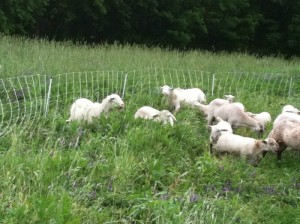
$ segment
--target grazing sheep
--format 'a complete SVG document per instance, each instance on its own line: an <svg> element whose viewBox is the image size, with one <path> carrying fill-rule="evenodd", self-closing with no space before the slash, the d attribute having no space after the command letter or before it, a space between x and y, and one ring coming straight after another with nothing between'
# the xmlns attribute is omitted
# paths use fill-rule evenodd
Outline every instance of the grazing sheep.
<svg viewBox="0 0 300 224"><path fill-rule="evenodd" d="M204 103L206 102L206 97L202 90L201 90L198 88L186 89L176 88L174 89L169 86L166 85L162 87L161 86L162 92L165 96L168 96L170 104L174 109L175 113L176 112L180 109L181 105L181 103L185 103L191 105L193 105L195 102Z"/></svg>
<svg viewBox="0 0 300 224"><path fill-rule="evenodd" d="M250 128L254 130L260 135L262 135L264 131L264 126L254 119L247 115L245 111L241 108L240 104L234 103L229 103L231 104L226 104L222 105L215 110L213 110L209 111L207 119L208 120L208 124L211 125L216 118L217 117L219 117L230 124L232 128L243 127L245 127Z"/></svg>
<svg viewBox="0 0 300 224"><path fill-rule="evenodd" d="M300 121L285 119L287 120L280 120L273 128L270 132L268 136L270 138L272 138L276 140L276 141L279 145L279 149L277 152L277 159L280 160L282 152L288 147L295 150L300 150ZM265 152L264 155L266 154Z"/></svg>
<svg viewBox="0 0 300 224"><path fill-rule="evenodd" d="M209 112L209 111L213 111L217 108L225 104L229 104L230 102L228 100L219 98L217 98L213 100L207 105L197 102L196 101L193 105L199 108L199 109L203 114L207 116Z"/></svg>
<svg viewBox="0 0 300 224"><path fill-rule="evenodd" d="M233 132L231 125L227 122L218 117L215 119L219 122L215 125L207 125L207 127L210 131L211 132L210 137L210 151L212 154L212 148L213 144L215 144L218 140L218 139L222 133L228 133L232 134Z"/></svg>
<svg viewBox="0 0 300 224"><path fill-rule="evenodd" d="M233 97L235 96L229 95L225 95L226 99L217 98L211 101L208 105L202 104L198 102L194 103L194 106L198 107L199 109L203 114L207 116L209 113L213 113L213 111L214 111L221 106L226 104L233 103L232 98L230 98L230 96ZM244 104L236 102L235 105L239 106L242 110L245 110Z"/></svg>
<svg viewBox="0 0 300 224"><path fill-rule="evenodd" d="M112 94L103 99L101 103L95 102L95 103L85 98L80 98L75 101L72 105L70 111L70 118L65 122L69 122L77 120L78 121L83 120L88 122L89 124L93 122L93 118L95 117L99 117L102 113L104 113L106 117L107 117L110 110L114 108L124 108L125 106L124 102L122 100L119 95L115 94Z"/></svg>
<svg viewBox="0 0 300 224"><path fill-rule="evenodd" d="M282 113L278 115L276 119L275 119L273 123L273 127L276 126L279 121L284 120L293 120L300 121L300 111L296 108L291 105L287 105L283 107L282 112Z"/></svg>
<svg viewBox="0 0 300 224"><path fill-rule="evenodd" d="M198 108L200 111L201 112L206 116L208 115L209 105L202 104L198 102L195 102L193 105L193 106Z"/></svg>
<svg viewBox="0 0 300 224"><path fill-rule="evenodd" d="M171 127L172 125L173 127L174 121L177 121L174 115L171 114L168 110L164 110L160 111L149 106L144 106L137 110L137 111L134 116L136 118L141 118L154 120L157 121L165 123L163 124L170 123Z"/></svg>
<svg viewBox="0 0 300 224"><path fill-rule="evenodd" d="M256 114L249 112L247 112L248 115L256 120L264 126L267 126L265 125L271 122L271 117L270 113L266 112L263 112Z"/></svg>
<svg viewBox="0 0 300 224"><path fill-rule="evenodd" d="M258 161L259 163L259 159L258 156L264 151L272 151L274 152L278 150L279 146L276 141L272 138L268 138L264 140L258 140L253 138L245 137L238 135L233 134L223 133L219 138L216 144L213 145L213 150L217 153L221 153L226 152L232 154L237 154L241 156L241 157L245 157L249 159L253 159Z"/></svg>

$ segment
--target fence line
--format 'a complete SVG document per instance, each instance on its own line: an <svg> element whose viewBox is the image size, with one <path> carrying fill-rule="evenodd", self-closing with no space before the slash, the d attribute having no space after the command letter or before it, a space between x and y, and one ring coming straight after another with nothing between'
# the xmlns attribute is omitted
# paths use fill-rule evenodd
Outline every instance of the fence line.
<svg viewBox="0 0 300 224"><path fill-rule="evenodd" d="M184 88L195 87L199 87L205 92L208 98L217 97L222 97L226 94L232 94L240 97L249 94L253 96L273 95L288 98L295 96L295 94L300 92L300 88L297 82L298 76L291 76L286 74L274 73L227 72L221 73L214 73L198 70L179 69L169 68L148 67L129 71L90 71L65 73L54 75L50 77L45 75L33 75L21 76L12 78L0 79L0 136L7 134L17 125L22 127L21 130L26 130L32 124L39 120L43 115L47 116L48 111L60 114L66 114L66 105L70 105L76 98L83 97L88 98L94 101L99 101L111 93L117 93L128 100L139 95L160 96L160 86L167 85ZM28 120L33 121L29 124Z"/></svg>

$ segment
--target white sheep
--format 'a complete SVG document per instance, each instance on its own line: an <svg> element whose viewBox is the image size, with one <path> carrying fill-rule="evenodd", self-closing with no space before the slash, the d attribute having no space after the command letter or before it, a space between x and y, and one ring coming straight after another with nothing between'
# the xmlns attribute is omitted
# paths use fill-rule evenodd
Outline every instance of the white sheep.
<svg viewBox="0 0 300 224"><path fill-rule="evenodd" d="M279 145L279 149L277 152L277 159L280 160L282 152L288 147L292 149L300 151L300 121L287 119L285 120L280 120L273 128L270 132L268 136L268 137L273 138L274 138Z"/></svg>
<svg viewBox="0 0 300 224"><path fill-rule="evenodd" d="M135 118L139 118L155 120L156 121L163 122L164 124L169 123L170 123L171 127L172 125L173 127L174 121L177 121L174 115L167 110L164 110L160 111L149 106L143 106L137 110L134 116Z"/></svg>
<svg viewBox="0 0 300 224"><path fill-rule="evenodd" d="M232 154L237 154L245 158L257 160L258 163L260 161L259 160L258 156L264 151L269 151L276 152L279 148L279 146L276 141L272 138L267 138L264 140L258 140L253 138L245 137L239 135L226 133L222 133L218 140L216 144L214 144L212 148L214 152L219 153L224 153L224 152Z"/></svg>
<svg viewBox="0 0 300 224"><path fill-rule="evenodd" d="M213 125L207 125L207 127L210 131L211 132L210 137L210 151L212 154L212 145L216 143L218 140L218 139L222 133L228 133L232 134L233 132L231 125L227 122L218 117L215 119L219 122L217 124Z"/></svg>
<svg viewBox="0 0 300 224"><path fill-rule="evenodd" d="M298 114L300 114L300 111L298 109L291 105L285 105L282 110L282 113L287 112Z"/></svg>
<svg viewBox="0 0 300 224"><path fill-rule="evenodd" d="M222 105L227 104L229 104L229 101L225 99L215 98L217 99L212 100L208 105L200 103L201 102L196 102L192 105L198 107L201 112L205 115L207 116L209 113L209 112L214 110Z"/></svg>
<svg viewBox="0 0 300 224"><path fill-rule="evenodd" d="M264 131L264 126L261 124L256 120L247 115L245 111L241 108L240 104L234 103L229 103L231 104L226 104L222 105L216 109L211 111L210 110L207 117L208 123L210 126L216 118L216 117L220 117L222 119L226 121L230 124L232 128L245 127L250 128L254 130L259 134L261 135Z"/></svg>
<svg viewBox="0 0 300 224"><path fill-rule="evenodd" d="M298 109L291 105L287 105L283 107L281 114L278 115L276 119L275 119L273 123L273 127L275 127L279 121L284 120L293 120L300 121L300 111Z"/></svg>
<svg viewBox="0 0 300 224"><path fill-rule="evenodd" d="M248 115L256 120L264 126L265 126L269 123L270 123L272 119L271 120L271 116L270 113L266 112L256 113L246 112Z"/></svg>
<svg viewBox="0 0 300 224"><path fill-rule="evenodd" d="M217 124L213 125L207 125L207 128L211 131L210 138L210 142L212 143L216 143L220 134L220 133L224 132L229 133L233 133L232 127L231 126L228 122L221 119L222 118L217 117L216 119L218 122Z"/></svg>
<svg viewBox="0 0 300 224"><path fill-rule="evenodd" d="M233 103L232 99L233 101L234 96L230 95L225 95L225 97L226 99L217 98L211 101L208 105L202 104L198 102L195 102L193 105L199 108L199 109L203 114L207 116L209 113L213 113L213 111L214 111L221 106L226 104ZM243 110L245 110L244 104L237 102L234 104L238 106Z"/></svg>
<svg viewBox="0 0 300 224"><path fill-rule="evenodd" d="M225 99L229 101L231 103L233 103L235 98L235 96L231 95L225 95Z"/></svg>
<svg viewBox="0 0 300 224"><path fill-rule="evenodd" d="M204 103L206 102L206 97L202 90L198 88L185 89L177 88L174 89L167 85L166 85L162 87L161 86L162 93L166 96L168 96L169 102L172 107L173 107L175 112L177 112L180 108L182 103L187 103L185 104L193 105L195 102Z"/></svg>
<svg viewBox="0 0 300 224"><path fill-rule="evenodd" d="M67 122L76 121L74 120L81 121L79 120L87 121L89 124L93 122L93 118L95 117L99 117L102 113L104 113L106 117L107 117L110 110L114 108L124 108L125 106L124 102L122 100L119 95L115 94L112 94L103 99L101 103L95 102L93 102L88 99L84 98L80 98L75 101L72 105L70 111L70 117L65 121Z"/></svg>

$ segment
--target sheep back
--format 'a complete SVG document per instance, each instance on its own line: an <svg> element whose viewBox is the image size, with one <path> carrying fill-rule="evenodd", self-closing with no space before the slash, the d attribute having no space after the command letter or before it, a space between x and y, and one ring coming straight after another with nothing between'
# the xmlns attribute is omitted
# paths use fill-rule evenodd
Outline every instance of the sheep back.
<svg viewBox="0 0 300 224"><path fill-rule="evenodd" d="M75 101L71 106L70 113L70 118L66 121L68 122L76 120L82 120L86 119L87 112L90 108L94 106L94 103L88 99L84 98L80 98L76 100Z"/></svg>

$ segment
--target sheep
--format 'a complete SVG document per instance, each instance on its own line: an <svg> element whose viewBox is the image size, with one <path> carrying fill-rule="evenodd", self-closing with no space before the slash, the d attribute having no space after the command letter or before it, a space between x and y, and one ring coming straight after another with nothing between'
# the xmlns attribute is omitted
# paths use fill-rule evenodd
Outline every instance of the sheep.
<svg viewBox="0 0 300 224"><path fill-rule="evenodd" d="M203 114L207 116L209 112L214 110L218 107L220 107L220 106L225 104L229 104L229 101L224 99L217 98L213 100L207 105L203 104L199 102L195 102L193 105L199 108L199 109Z"/></svg>
<svg viewBox="0 0 300 224"><path fill-rule="evenodd" d="M280 120L273 128L270 132L268 136L270 138L272 138L276 140L276 141L279 145L279 149L277 152L277 160L280 160L282 152L288 147L295 150L300 150L300 121L287 119L285 120ZM265 155L267 153L264 153L264 157Z"/></svg>
<svg viewBox="0 0 300 224"><path fill-rule="evenodd" d="M169 112L168 110L164 110L160 111L149 106L143 106L137 110L134 116L136 118L152 119L156 121L162 122L165 124L169 122L172 127L175 121L177 121L174 115Z"/></svg>
<svg viewBox="0 0 300 224"><path fill-rule="evenodd" d="M222 133L219 138L216 144L214 144L212 148L214 152L219 153L227 152L228 153L233 154L237 154L244 158L257 160L257 163L259 163L259 154L260 154L264 151L270 151L275 152L279 149L279 145L277 143L274 139L269 137L264 140L259 140L252 138L248 137L244 137L239 135L227 133Z"/></svg>
<svg viewBox="0 0 300 224"><path fill-rule="evenodd" d="M300 111L296 108L291 105L287 105L283 107L282 112L282 113L278 115L276 119L275 119L273 123L273 127L275 127L279 121L288 119L289 120L295 120L300 121Z"/></svg>
<svg viewBox="0 0 300 224"><path fill-rule="evenodd" d="M256 120L264 126L265 126L269 123L270 123L272 119L271 120L271 116L270 113L266 112L263 112L255 114L250 112L246 112L248 115Z"/></svg>
<svg viewBox="0 0 300 224"><path fill-rule="evenodd" d="M282 113L287 112L298 114L300 114L300 111L298 109L291 105L285 105L282 110Z"/></svg>
<svg viewBox="0 0 300 224"><path fill-rule="evenodd" d="M241 108L240 104L234 103L229 103L231 104L226 104L222 105L215 110L213 110L209 111L207 118L208 122L208 125L211 125L215 118L218 117L226 121L230 124L232 128L242 127L246 127L250 128L254 130L260 135L262 135L264 131L264 126L258 122L258 121L246 114L246 112Z"/></svg>
<svg viewBox="0 0 300 224"><path fill-rule="evenodd" d="M216 143L218 140L218 139L222 133L228 133L232 134L233 132L231 125L227 122L218 117L215 119L219 122L215 125L207 125L207 127L210 131L211 132L210 137L210 151L212 154L212 145Z"/></svg>
<svg viewBox="0 0 300 224"><path fill-rule="evenodd" d="M223 105L228 104L234 102L232 101L234 97L235 96L229 95L225 95L225 97L226 99L217 98L211 101L208 105L202 104L198 102L195 102L193 105L199 108L199 109L203 114L207 116L209 113L213 113L217 108ZM244 104L237 102L234 104L238 106L243 110L245 110Z"/></svg>
<svg viewBox="0 0 300 224"><path fill-rule="evenodd" d="M198 88L185 89L177 88L174 89L167 85L166 85L162 87L161 86L162 92L165 96L168 96L170 105L174 108L174 112L178 112L181 106L181 102L182 104L183 102L187 104L192 105L196 102L202 103L206 103L206 97L202 90Z"/></svg>
<svg viewBox="0 0 300 224"><path fill-rule="evenodd" d="M231 95L225 95L225 100L227 100L231 103L233 103L235 98L235 96Z"/></svg>
<svg viewBox="0 0 300 224"><path fill-rule="evenodd" d="M94 116L95 117L99 117L102 113L104 113L106 117L107 117L110 110L114 108L124 108L125 106L124 102L122 100L119 95L115 94L112 94L103 99L101 103L96 102L92 102L91 100L84 98L80 98L75 101L72 105L70 111L70 117L65 121L68 123L72 121L82 121L80 120L87 121L90 125L93 121Z"/></svg>

